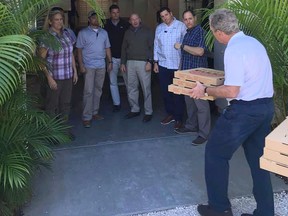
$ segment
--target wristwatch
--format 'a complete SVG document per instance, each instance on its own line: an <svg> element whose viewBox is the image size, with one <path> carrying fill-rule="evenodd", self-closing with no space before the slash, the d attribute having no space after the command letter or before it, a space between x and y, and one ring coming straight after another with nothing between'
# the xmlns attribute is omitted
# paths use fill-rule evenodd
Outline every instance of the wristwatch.
<svg viewBox="0 0 288 216"><path fill-rule="evenodd" d="M153 60L151 59L146 59L146 62L152 64L153 64Z"/></svg>
<svg viewBox="0 0 288 216"><path fill-rule="evenodd" d="M204 94L206 97L209 96L207 92L207 88L209 87L205 87L204 90Z"/></svg>

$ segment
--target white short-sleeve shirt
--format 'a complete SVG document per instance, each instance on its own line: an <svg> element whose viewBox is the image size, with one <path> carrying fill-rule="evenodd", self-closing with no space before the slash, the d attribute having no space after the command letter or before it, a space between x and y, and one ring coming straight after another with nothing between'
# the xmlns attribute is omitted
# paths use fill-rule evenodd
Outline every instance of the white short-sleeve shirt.
<svg viewBox="0 0 288 216"><path fill-rule="evenodd" d="M238 32L231 38L227 45L224 56L224 60L225 80L224 85L233 86L240 86L240 91L238 95L235 99L249 101L261 98L273 97L273 78L271 64L265 48L259 41L252 37L246 35L242 32Z"/></svg>

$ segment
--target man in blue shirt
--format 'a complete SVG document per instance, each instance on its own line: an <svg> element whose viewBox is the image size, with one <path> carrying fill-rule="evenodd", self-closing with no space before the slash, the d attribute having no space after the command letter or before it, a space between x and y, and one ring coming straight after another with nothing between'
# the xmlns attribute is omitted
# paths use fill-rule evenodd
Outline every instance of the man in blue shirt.
<svg viewBox="0 0 288 216"><path fill-rule="evenodd" d="M91 119L98 120L104 119L98 114L99 110L100 100L102 93L102 89L105 77L106 67L105 57L107 57L108 64L106 69L111 72L112 66L112 62L111 55L110 44L107 32L103 29L99 27L98 18L95 11L89 11L88 16L89 26L79 32L77 39L76 48L77 46L78 61L81 73L84 73L85 81L83 95L83 113L82 118L84 127L89 128L91 123Z"/></svg>
<svg viewBox="0 0 288 216"><path fill-rule="evenodd" d="M204 54L205 46L205 33L201 26L196 24L196 16L192 10L187 10L183 12L183 21L187 28L187 32L184 37L182 44L178 43L174 45L176 49L181 49L182 56L181 63L181 69L183 70L196 68L201 67L208 67L207 58ZM188 118L186 122L185 126L175 130L175 132L181 134L185 133L198 132L198 135L196 139L192 141L192 145L199 145L205 143L208 137L210 130L210 109L208 100L194 99L188 96L185 96L186 107Z"/></svg>

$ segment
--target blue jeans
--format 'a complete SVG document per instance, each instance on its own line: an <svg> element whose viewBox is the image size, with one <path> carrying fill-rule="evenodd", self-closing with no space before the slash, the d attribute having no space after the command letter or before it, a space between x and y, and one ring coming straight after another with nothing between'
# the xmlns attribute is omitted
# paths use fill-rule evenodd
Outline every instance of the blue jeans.
<svg viewBox="0 0 288 216"><path fill-rule="evenodd" d="M164 103L165 109L168 114L169 115L173 115L174 119L177 121L182 121L185 108L185 104L184 97L185 96L181 95L174 94L168 91L168 85L172 84L173 83L174 73L177 69L170 69L160 66L159 67L159 77L161 92L164 99Z"/></svg>
<svg viewBox="0 0 288 216"><path fill-rule="evenodd" d="M231 104L218 119L214 128L211 133L205 149L205 175L207 190L209 205L217 211L222 212L232 207L228 198L229 161L234 153L241 145L244 149L245 155L251 171L253 183L253 194L257 203L257 207L253 214L256 216L274 216L274 207L273 192L270 177L270 173L264 170L260 169L259 159L263 154L263 150L265 143L265 137L270 131L270 126L274 113L274 106L273 99L269 98L255 100L250 102L237 101Z"/></svg>

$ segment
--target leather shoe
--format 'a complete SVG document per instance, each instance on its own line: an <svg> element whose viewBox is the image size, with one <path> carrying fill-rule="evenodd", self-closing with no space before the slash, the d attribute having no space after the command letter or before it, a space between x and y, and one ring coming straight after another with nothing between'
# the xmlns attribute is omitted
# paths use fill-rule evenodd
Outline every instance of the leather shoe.
<svg viewBox="0 0 288 216"><path fill-rule="evenodd" d="M121 106L119 105L113 105L113 112L119 112L121 108Z"/></svg>
<svg viewBox="0 0 288 216"><path fill-rule="evenodd" d="M181 128L183 124L182 123L181 121L176 121L174 125L174 128L175 130Z"/></svg>
<svg viewBox="0 0 288 216"><path fill-rule="evenodd" d="M194 140L192 141L192 145L196 145L194 146L200 145L206 142L208 140L200 136L199 136Z"/></svg>
<svg viewBox="0 0 288 216"><path fill-rule="evenodd" d="M151 121L152 117L152 115L146 115L144 116L142 121L144 122L148 122Z"/></svg>
<svg viewBox="0 0 288 216"><path fill-rule="evenodd" d="M181 134L191 134L195 132L197 132L197 130L192 130L185 127L183 127L173 130L176 132L174 133Z"/></svg>
<svg viewBox="0 0 288 216"><path fill-rule="evenodd" d="M90 128L91 126L91 122L88 120L83 120L83 126L86 128Z"/></svg>
<svg viewBox="0 0 288 216"><path fill-rule="evenodd" d="M126 116L125 114L125 118L128 119L135 117L140 115L140 112L129 112Z"/></svg>
<svg viewBox="0 0 288 216"><path fill-rule="evenodd" d="M223 212L218 212L213 209L208 205L198 205L197 210L201 216L233 216L233 214L231 210L232 209L229 209Z"/></svg>
<svg viewBox="0 0 288 216"><path fill-rule="evenodd" d="M172 115L170 115L166 117L161 121L162 126L163 125L167 125L175 121L174 117Z"/></svg>
<svg viewBox="0 0 288 216"><path fill-rule="evenodd" d="M96 115L93 115L93 120L103 120L104 118L104 117L98 114L94 114Z"/></svg>

